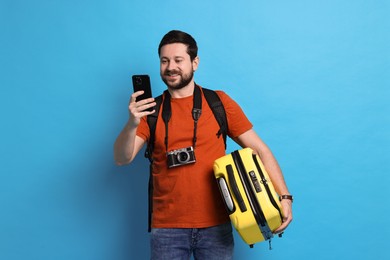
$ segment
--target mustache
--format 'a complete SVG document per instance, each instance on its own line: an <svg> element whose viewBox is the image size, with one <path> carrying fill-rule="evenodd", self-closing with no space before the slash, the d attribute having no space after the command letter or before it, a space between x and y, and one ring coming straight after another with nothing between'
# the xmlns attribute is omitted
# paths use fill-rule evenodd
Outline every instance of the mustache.
<svg viewBox="0 0 390 260"><path fill-rule="evenodd" d="M169 76L175 74L181 75L181 72L178 70L167 70L169 69L165 70L164 75Z"/></svg>

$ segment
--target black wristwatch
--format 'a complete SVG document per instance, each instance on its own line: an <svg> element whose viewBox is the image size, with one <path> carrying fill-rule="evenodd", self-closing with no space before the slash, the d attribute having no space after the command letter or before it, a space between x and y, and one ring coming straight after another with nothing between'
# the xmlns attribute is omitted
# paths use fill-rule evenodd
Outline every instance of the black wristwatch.
<svg viewBox="0 0 390 260"><path fill-rule="evenodd" d="M293 201L293 196L291 195L280 195L279 197L279 201L283 201L281 200L286 199L291 200L292 203Z"/></svg>

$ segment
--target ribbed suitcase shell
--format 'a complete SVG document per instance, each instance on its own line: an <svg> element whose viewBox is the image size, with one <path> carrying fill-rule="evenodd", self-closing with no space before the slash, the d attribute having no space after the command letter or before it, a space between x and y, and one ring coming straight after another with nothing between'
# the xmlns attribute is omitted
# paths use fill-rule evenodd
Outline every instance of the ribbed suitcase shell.
<svg viewBox="0 0 390 260"><path fill-rule="evenodd" d="M282 224L282 213L280 203L270 178L263 164L258 156L253 154L252 148L245 148L244 149L235 151L227 155L216 160L213 167L215 176L227 209L229 213L232 224L244 241L251 246L256 243L273 238L273 232Z"/></svg>

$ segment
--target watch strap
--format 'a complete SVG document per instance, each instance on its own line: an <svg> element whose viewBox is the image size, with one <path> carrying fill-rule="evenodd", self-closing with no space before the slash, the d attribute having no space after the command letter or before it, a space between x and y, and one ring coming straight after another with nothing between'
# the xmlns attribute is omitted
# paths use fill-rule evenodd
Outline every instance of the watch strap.
<svg viewBox="0 0 390 260"><path fill-rule="evenodd" d="M279 198L280 201L284 199L291 200L292 203L293 201L293 196L291 195L280 195Z"/></svg>

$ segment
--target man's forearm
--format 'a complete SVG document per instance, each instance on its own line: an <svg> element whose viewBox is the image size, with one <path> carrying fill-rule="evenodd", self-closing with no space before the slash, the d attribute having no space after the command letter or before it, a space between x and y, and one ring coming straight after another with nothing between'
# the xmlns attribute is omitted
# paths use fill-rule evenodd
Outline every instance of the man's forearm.
<svg viewBox="0 0 390 260"><path fill-rule="evenodd" d="M133 159L135 155L134 150L137 127L133 127L128 121L125 126L117 138L114 145L114 159L117 165L122 165L130 163Z"/></svg>
<svg viewBox="0 0 390 260"><path fill-rule="evenodd" d="M234 140L243 147L250 147L254 152L258 154L271 178L275 188L276 192L280 195L285 195L289 194L289 192L286 184L280 167L276 159L273 155L271 151L268 147L255 132L252 128Z"/></svg>
<svg viewBox="0 0 390 260"><path fill-rule="evenodd" d="M263 163L269 174L276 191L279 195L286 195L290 194L284 178L280 167L276 159L271 152L268 147L262 149L262 151L257 151Z"/></svg>

